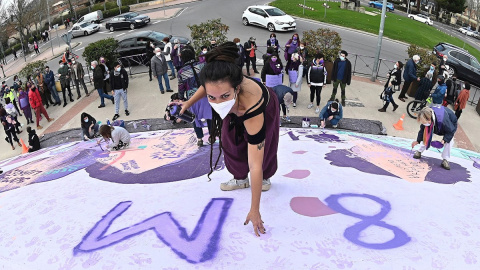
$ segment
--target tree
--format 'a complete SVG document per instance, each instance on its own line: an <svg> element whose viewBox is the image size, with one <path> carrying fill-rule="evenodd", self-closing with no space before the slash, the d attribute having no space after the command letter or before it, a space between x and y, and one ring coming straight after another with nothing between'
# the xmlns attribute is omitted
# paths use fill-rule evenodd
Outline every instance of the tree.
<svg viewBox="0 0 480 270"><path fill-rule="evenodd" d="M193 46L197 51L200 50L201 46L206 46L210 45L210 40L216 40L217 44L223 43L227 41L227 33L230 27L222 23L220 18L216 19L209 20L198 25L187 25L191 32L191 37L193 41Z"/></svg>
<svg viewBox="0 0 480 270"><path fill-rule="evenodd" d="M109 38L101 40L96 42L90 43L85 49L82 55L87 63L87 66L89 66L89 63L96 60L97 62L102 55L106 60L106 61L110 68L114 68L114 63L118 63L118 55L116 51L118 47L118 41L113 38Z"/></svg>
<svg viewBox="0 0 480 270"><path fill-rule="evenodd" d="M37 69L42 71L44 70L47 63L47 61L45 60L39 60L37 61L31 62L26 65L19 73L19 77L22 78L24 78L26 82L26 80L29 75L34 75L35 70L37 70Z"/></svg>
<svg viewBox="0 0 480 270"><path fill-rule="evenodd" d="M339 34L335 31L331 30L328 28L320 28L316 30L303 31L302 41L306 42L306 46L308 51L310 55L314 55L318 52L324 53L324 59L327 61L332 61L336 58L338 54L341 49L342 40Z"/></svg>
<svg viewBox="0 0 480 270"><path fill-rule="evenodd" d="M445 10L449 12L462 14L465 8L465 4L466 0L437 0L438 7Z"/></svg>
<svg viewBox="0 0 480 270"><path fill-rule="evenodd" d="M13 38L19 41L23 40L23 47L26 52L28 52L28 38L30 31L31 24L35 22L35 17L34 15L35 11L32 4L36 1L20 0L13 0L11 4L8 6L7 11L11 18L8 22L7 26L10 38ZM20 35L20 39L13 36L15 34L15 30Z"/></svg>

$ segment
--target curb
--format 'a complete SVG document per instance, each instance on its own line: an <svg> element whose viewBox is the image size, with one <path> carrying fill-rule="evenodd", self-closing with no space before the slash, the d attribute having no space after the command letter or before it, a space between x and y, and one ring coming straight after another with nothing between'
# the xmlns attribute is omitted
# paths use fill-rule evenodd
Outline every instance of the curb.
<svg viewBox="0 0 480 270"><path fill-rule="evenodd" d="M185 4L190 3L202 1L204 0L192 0L190 1L181 3L177 3L168 5L165 5L165 8L174 7L176 6ZM148 11L156 9L160 9L163 8L163 5L161 6L152 7L150 8L137 11L135 12L141 12ZM171 18L167 18L165 19L169 19ZM178 14L173 15L175 16ZM170 1L173 2L175 1Z"/></svg>

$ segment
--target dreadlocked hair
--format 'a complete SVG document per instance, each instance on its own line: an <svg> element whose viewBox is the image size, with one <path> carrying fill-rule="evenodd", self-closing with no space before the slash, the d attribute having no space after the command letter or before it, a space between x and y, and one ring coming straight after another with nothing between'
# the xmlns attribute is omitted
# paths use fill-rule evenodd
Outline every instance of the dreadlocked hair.
<svg viewBox="0 0 480 270"><path fill-rule="evenodd" d="M231 42L226 42L213 49L205 55L205 58L207 63L200 73L199 78L202 86L206 89L205 84L211 82L227 82L235 89L240 85L243 79L243 74L241 69L235 64L235 60L239 57L238 53L238 49L235 43ZM219 161L222 153L222 145L221 132L223 124L223 121L216 111L212 109L212 124L210 138L210 144L211 148L210 155L210 171L207 176L211 180L210 176L217 167ZM213 162L213 155L214 143L217 137L219 138L219 153L214 165Z"/></svg>

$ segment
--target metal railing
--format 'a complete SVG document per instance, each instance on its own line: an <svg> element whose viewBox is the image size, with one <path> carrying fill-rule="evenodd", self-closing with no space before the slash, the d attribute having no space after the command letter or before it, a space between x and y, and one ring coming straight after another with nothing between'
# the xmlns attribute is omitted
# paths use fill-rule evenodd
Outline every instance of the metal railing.
<svg viewBox="0 0 480 270"><path fill-rule="evenodd" d="M148 73L149 71L149 66L146 64L150 62L151 61L147 57L146 53L124 57L120 57L118 58L118 62L126 69L130 76L132 76L136 74Z"/></svg>

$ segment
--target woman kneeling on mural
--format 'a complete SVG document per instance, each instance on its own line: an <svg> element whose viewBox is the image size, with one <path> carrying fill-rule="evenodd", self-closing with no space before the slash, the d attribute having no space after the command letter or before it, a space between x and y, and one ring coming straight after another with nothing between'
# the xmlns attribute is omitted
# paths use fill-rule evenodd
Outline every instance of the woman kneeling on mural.
<svg viewBox="0 0 480 270"><path fill-rule="evenodd" d="M129 132L125 129L119 126L115 126L115 127L107 125L102 125L100 128L100 134L107 143L109 140L113 141L107 145L108 149L111 150L117 151L118 150L124 149L128 147L131 139ZM96 143L100 144L100 140Z"/></svg>
<svg viewBox="0 0 480 270"><path fill-rule="evenodd" d="M206 96L213 109L212 130L211 139L210 170L209 177L217 166L223 150L226 168L233 175L233 179L220 185L221 190L227 191L249 187L248 172L252 178L251 189L252 195L251 208L244 225L251 221L257 236L265 231L260 213L260 205L261 191L266 191L270 189L270 179L275 173L277 169L277 153L279 137L279 103L273 91L257 81L249 77L244 77L240 68L235 64L235 60L238 56L236 44L227 42L210 51L205 55L207 64L200 73L201 86L191 98L182 104L182 113L202 98ZM213 143L218 136L219 140L220 152L213 166Z"/></svg>

